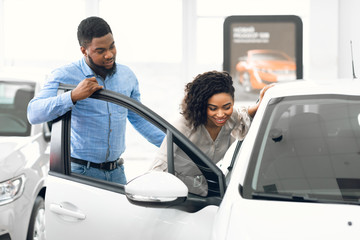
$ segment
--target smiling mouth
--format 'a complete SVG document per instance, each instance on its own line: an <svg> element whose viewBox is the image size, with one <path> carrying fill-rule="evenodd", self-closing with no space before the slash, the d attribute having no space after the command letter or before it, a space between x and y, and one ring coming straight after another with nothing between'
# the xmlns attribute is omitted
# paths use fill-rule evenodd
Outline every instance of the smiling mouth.
<svg viewBox="0 0 360 240"><path fill-rule="evenodd" d="M215 117L215 121L219 124L222 124L226 122L227 120L227 118L216 119Z"/></svg>
<svg viewBox="0 0 360 240"><path fill-rule="evenodd" d="M112 67L114 64L114 60L110 60L112 61L106 61L104 64L104 66L108 67Z"/></svg>

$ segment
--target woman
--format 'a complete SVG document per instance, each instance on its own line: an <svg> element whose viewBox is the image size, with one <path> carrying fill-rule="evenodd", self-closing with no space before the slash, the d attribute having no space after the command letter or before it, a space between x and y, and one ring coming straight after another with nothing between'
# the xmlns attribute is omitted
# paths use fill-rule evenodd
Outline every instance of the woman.
<svg viewBox="0 0 360 240"><path fill-rule="evenodd" d="M215 163L221 160L230 146L236 139L243 140L247 133L251 123L265 92L271 85L266 86L260 93L259 100L255 105L247 108L243 107L234 110L234 91L233 82L231 76L226 72L210 71L199 75L191 82L186 85L184 98L181 107L182 108L181 117L175 122L174 126L195 144L200 149ZM189 192L203 196L207 196L207 184L206 180L198 168L180 148L174 145L175 175L183 181L187 185ZM165 140L160 148L151 170L167 171L166 141Z"/></svg>

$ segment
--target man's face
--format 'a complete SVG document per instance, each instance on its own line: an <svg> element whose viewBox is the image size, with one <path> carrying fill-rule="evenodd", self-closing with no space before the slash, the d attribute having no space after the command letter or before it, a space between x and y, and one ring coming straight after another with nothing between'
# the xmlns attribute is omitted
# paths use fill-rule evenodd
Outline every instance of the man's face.
<svg viewBox="0 0 360 240"><path fill-rule="evenodd" d="M116 49L112 33L108 33L108 34L102 37L92 39L91 43L88 44L87 48L81 47L81 50L85 57L85 59L90 68L96 73L102 75L106 75L111 74L115 71Z"/></svg>

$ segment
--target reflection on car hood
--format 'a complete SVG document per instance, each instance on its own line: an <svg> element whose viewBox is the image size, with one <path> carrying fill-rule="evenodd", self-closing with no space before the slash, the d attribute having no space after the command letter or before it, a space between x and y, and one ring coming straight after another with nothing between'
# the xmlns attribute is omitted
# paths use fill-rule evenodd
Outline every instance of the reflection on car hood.
<svg viewBox="0 0 360 240"><path fill-rule="evenodd" d="M242 200L237 202L232 206L227 237L227 239L246 239L250 240L265 239L283 240L294 239L356 239L360 234L360 207L356 205L330 204L289 202L254 200Z"/></svg>
<svg viewBox="0 0 360 240"><path fill-rule="evenodd" d="M0 137L0 181L14 177L14 174L18 172L18 169L23 167L25 164L25 158L20 151L16 151L19 149L30 140L28 138L20 137Z"/></svg>
<svg viewBox="0 0 360 240"><path fill-rule="evenodd" d="M255 63L254 61L254 66L256 66L258 68L270 69L275 70L285 70L283 69L290 70L295 70L296 68L296 66L294 62L286 61L256 61Z"/></svg>

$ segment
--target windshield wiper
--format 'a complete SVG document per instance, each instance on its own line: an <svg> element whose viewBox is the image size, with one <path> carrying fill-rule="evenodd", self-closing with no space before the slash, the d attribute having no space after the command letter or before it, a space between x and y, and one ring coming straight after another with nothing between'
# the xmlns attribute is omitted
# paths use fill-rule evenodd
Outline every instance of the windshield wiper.
<svg viewBox="0 0 360 240"><path fill-rule="evenodd" d="M312 198L306 195L287 194L272 193L258 192L253 192L252 195L253 199L258 199L273 200L288 201L307 202L318 202L320 201L316 198Z"/></svg>
<svg viewBox="0 0 360 240"><path fill-rule="evenodd" d="M359 205L360 205L360 200L354 201L346 201L327 199L321 199L309 197L307 194L302 195L294 194L283 194L275 193L257 192L253 192L252 194L252 198L255 199L271 200L282 201L288 201L303 202L324 203L348 204Z"/></svg>

